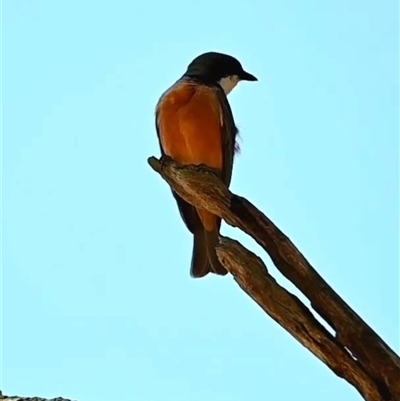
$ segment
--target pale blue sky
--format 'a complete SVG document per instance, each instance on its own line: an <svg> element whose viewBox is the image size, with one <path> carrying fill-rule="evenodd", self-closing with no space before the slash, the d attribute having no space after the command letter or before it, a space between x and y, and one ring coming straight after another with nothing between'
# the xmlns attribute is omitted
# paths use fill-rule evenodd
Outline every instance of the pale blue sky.
<svg viewBox="0 0 400 401"><path fill-rule="evenodd" d="M233 191L252 200L290 237L322 275L393 348L399 351L399 135L398 12L396 0L217 0L191 1L3 0L3 309L2 390L8 394L63 396L83 401L195 401L300 400L315 401L360 400L358 393L315 358L265 314L239 289L230 276L194 280L189 277L191 238L181 221L167 185L147 166L147 157L159 154L154 124L154 108L160 94L183 73L191 58L210 49L238 56L246 69L260 78L258 83L241 83L229 98L241 133L242 154L236 161L232 184ZM275 278L290 288L258 246L244 234L224 225L222 232L237 239L264 258Z"/></svg>

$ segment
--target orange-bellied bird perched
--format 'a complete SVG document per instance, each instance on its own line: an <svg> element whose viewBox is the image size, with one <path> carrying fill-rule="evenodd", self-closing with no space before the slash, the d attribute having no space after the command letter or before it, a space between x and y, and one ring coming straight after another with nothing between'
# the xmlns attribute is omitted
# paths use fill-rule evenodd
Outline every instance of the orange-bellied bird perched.
<svg viewBox="0 0 400 401"><path fill-rule="evenodd" d="M229 55L213 52L208 52L197 57L189 65L184 75L161 96L156 108L156 128L162 155L166 155L180 164L206 165L220 172L220 176L225 185L229 186L232 174L234 155L237 149L236 138L238 132L227 97L230 92L241 80L248 81L257 81L256 77L245 71L237 59ZM221 219L205 210L197 209L182 199L179 195L172 191L177 203L182 218L189 231L193 234L193 249L190 274L195 278L202 277L211 272L221 275L227 274L226 269L222 266L217 257L215 248L218 243Z"/></svg>

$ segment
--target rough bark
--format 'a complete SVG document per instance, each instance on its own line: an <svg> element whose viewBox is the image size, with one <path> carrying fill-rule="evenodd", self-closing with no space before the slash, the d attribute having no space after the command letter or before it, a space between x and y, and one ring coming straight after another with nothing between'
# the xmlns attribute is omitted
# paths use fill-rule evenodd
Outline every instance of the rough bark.
<svg viewBox="0 0 400 401"><path fill-rule="evenodd" d="M260 259L234 241L222 237L218 251L221 261L246 293L250 295L268 314L320 359L337 375L343 378L353 385L367 401L391 400L395 401L400 400L400 360L398 356L329 285L316 271L285 234L269 219L249 201L230 192L219 179L215 173L204 166L180 166L167 157L160 161L153 157L148 162L181 197L194 206L209 210L222 218L230 225L239 228L248 234L267 252L278 269L289 280L309 299L312 307L336 333L334 337L316 320L306 306L297 298L279 286L269 274Z"/></svg>

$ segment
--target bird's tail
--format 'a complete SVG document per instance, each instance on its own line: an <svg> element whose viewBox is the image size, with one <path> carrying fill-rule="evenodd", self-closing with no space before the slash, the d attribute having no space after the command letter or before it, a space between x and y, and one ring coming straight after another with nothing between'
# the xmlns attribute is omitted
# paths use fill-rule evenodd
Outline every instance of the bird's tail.
<svg viewBox="0 0 400 401"><path fill-rule="evenodd" d="M193 241L193 249L191 267L191 276L195 278L203 277L211 272L220 275L226 275L228 272L222 265L219 260L216 253L216 247L219 241L218 228L216 228L212 231L206 231L203 228L194 232Z"/></svg>

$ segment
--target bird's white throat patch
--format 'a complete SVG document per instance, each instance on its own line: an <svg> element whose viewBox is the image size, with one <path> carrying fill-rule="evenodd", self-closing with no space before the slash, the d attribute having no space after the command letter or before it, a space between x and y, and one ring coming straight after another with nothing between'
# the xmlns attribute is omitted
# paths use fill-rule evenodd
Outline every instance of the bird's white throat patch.
<svg viewBox="0 0 400 401"><path fill-rule="evenodd" d="M238 83L239 82L239 78L237 75L233 75L231 76L225 77L220 80L219 83L220 85L223 89L226 95L228 95L234 88Z"/></svg>

